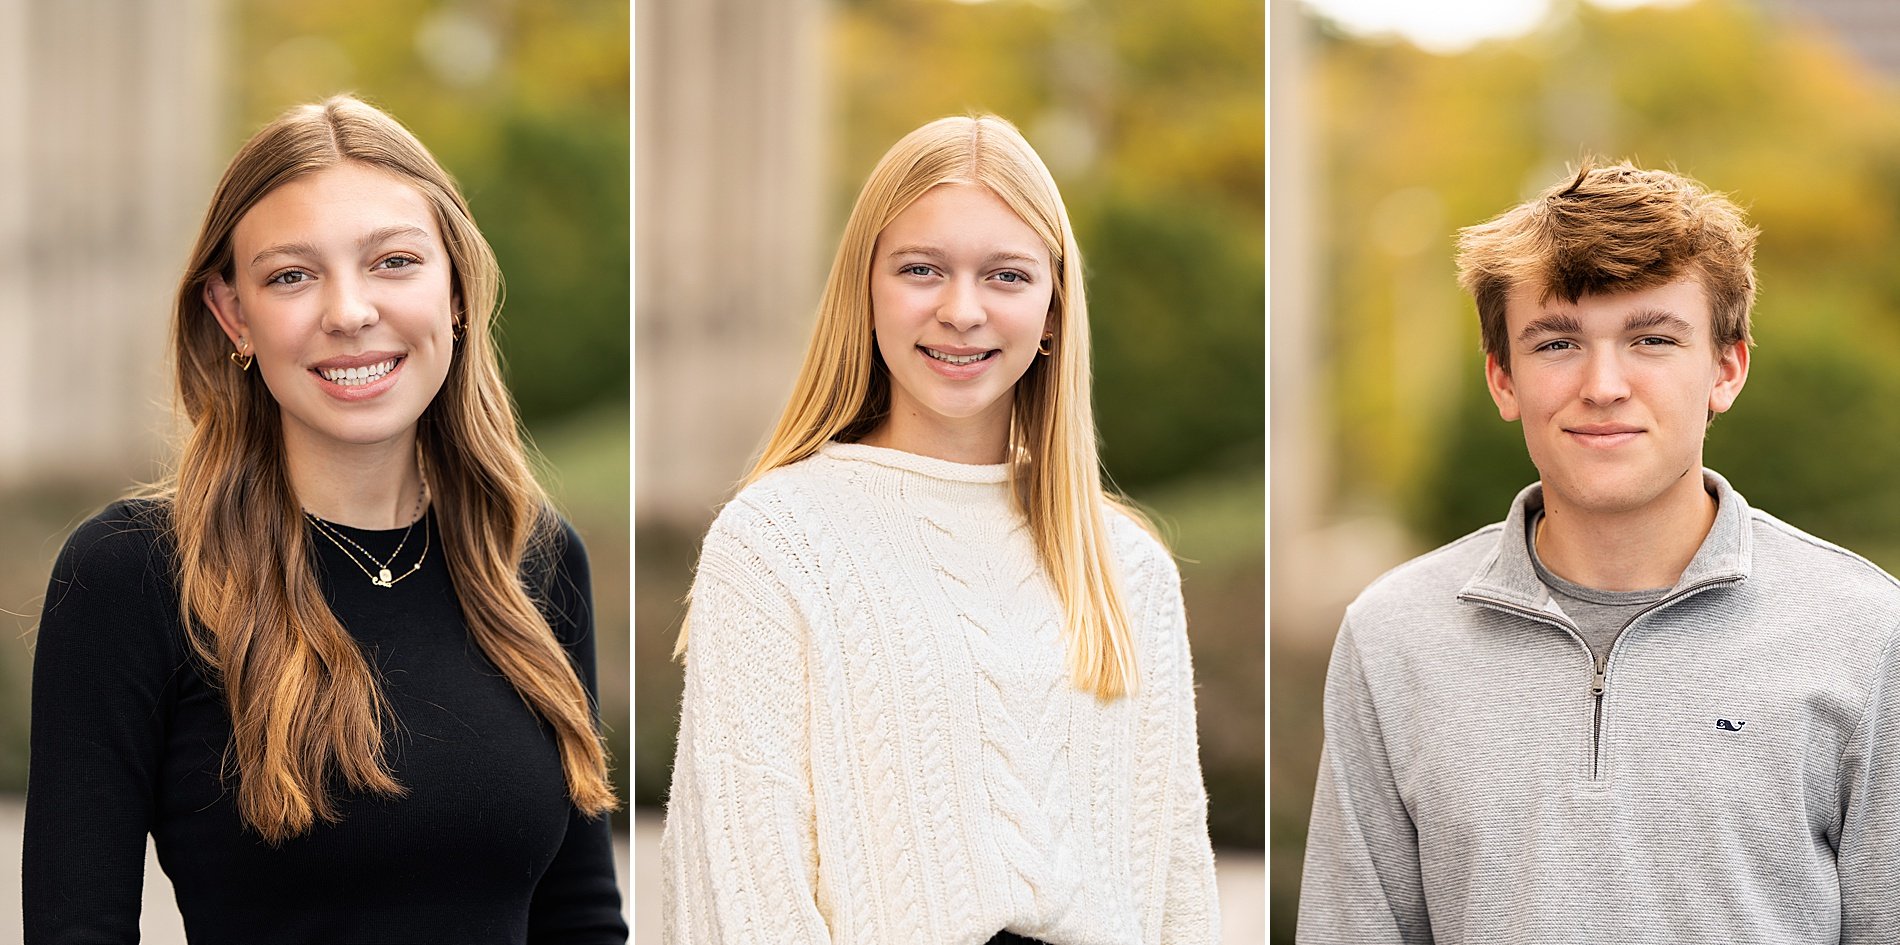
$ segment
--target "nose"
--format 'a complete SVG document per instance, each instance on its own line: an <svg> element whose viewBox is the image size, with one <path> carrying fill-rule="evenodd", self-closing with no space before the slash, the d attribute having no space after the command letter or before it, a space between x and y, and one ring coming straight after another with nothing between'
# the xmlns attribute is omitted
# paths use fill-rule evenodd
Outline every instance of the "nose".
<svg viewBox="0 0 1900 945"><path fill-rule="evenodd" d="M353 335L379 321L378 310L370 299L362 280L345 275L331 278L328 283L323 316L323 327L326 332Z"/></svg>
<svg viewBox="0 0 1900 945"><path fill-rule="evenodd" d="M943 300L937 314L939 321L952 327L959 332L967 331L984 323L988 317L981 304L978 288L967 279L955 278L946 281Z"/></svg>
<svg viewBox="0 0 1900 945"><path fill-rule="evenodd" d="M1588 356L1585 363L1580 393L1581 399L1594 405L1612 404L1627 398L1630 394L1627 372L1621 361L1621 350L1614 348L1597 350Z"/></svg>

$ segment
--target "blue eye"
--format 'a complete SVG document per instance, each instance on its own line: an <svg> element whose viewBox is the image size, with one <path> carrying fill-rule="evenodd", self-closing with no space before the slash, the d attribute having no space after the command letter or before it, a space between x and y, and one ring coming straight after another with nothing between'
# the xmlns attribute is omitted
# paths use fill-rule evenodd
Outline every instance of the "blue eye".
<svg viewBox="0 0 1900 945"><path fill-rule="evenodd" d="M901 271L904 274L916 276L928 276L933 274L933 270L929 266L921 264L913 264L904 267Z"/></svg>
<svg viewBox="0 0 1900 945"><path fill-rule="evenodd" d="M996 274L995 278L1008 284L1018 284L1027 283L1029 280L1026 274L1012 270L1005 270Z"/></svg>

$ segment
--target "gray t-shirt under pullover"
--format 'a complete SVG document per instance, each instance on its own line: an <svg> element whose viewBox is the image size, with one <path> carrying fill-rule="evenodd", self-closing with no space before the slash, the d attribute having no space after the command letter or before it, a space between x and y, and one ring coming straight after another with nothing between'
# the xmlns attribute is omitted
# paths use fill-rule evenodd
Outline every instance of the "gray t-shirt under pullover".
<svg viewBox="0 0 1900 945"><path fill-rule="evenodd" d="M1584 586L1562 578L1546 568L1536 550L1535 536L1538 522L1543 518L1541 512L1529 518L1526 527L1526 547L1536 574L1564 615L1573 622L1599 668L1604 666L1614 641L1631 619L1669 593L1670 587L1631 591L1609 591Z"/></svg>

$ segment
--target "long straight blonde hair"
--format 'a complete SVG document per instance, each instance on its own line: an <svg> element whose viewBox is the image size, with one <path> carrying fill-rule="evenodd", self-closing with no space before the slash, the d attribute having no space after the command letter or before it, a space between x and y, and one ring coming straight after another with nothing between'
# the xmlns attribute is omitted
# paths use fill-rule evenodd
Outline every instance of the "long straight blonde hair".
<svg viewBox="0 0 1900 945"><path fill-rule="evenodd" d="M819 307L816 326L789 402L741 488L770 471L812 456L827 440L857 441L875 429L889 413L891 379L874 340L870 280L875 244L881 232L920 196L943 184L981 184L997 195L1045 243L1055 276L1051 305L1052 354L1035 359L1014 389L1010 437L1015 497L1063 606L1072 683L1108 701L1134 691L1138 675L1128 613L1116 575L1104 512L1116 508L1146 528L1146 518L1103 487L1092 411L1089 331L1081 255L1054 177L1018 130L1003 118L983 115L937 119L902 137L878 162L859 194L845 228ZM686 652L687 632L683 629L675 653Z"/></svg>
<svg viewBox="0 0 1900 945"><path fill-rule="evenodd" d="M452 284L466 327L441 390L419 419L418 435L450 576L472 638L557 738L569 794L576 807L592 817L616 807L590 698L535 600L546 590L524 582L547 563L559 533L545 493L532 474L489 331L502 294L499 266L453 181L416 138L390 116L354 98L341 96L290 110L257 132L240 150L218 184L178 291L172 326L178 400L191 426L174 474L160 486L178 556L180 610L192 647L210 670L232 717L237 806L244 822L274 844L340 817L325 781L337 774L348 789L395 796L405 792L383 759L384 725L393 720L377 675L324 599L312 567L300 502L287 477L280 409L257 372L240 372L227 357L230 345L205 303L205 288L213 276L234 282L232 232L251 207L279 186L346 161L373 167L411 184L433 207L453 269Z"/></svg>

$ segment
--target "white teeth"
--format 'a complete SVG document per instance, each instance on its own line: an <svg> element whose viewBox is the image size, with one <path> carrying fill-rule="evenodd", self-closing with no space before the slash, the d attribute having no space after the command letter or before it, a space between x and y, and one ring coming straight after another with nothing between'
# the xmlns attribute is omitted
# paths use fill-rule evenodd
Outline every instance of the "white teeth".
<svg viewBox="0 0 1900 945"><path fill-rule="evenodd" d="M963 356L950 355L925 347L921 349L930 357L954 365L967 365L987 358L992 352L983 352L978 354Z"/></svg>
<svg viewBox="0 0 1900 945"><path fill-rule="evenodd" d="M318 369L318 373L327 380L340 386L360 386L380 379L391 371L399 360L393 358L369 366L339 369Z"/></svg>

